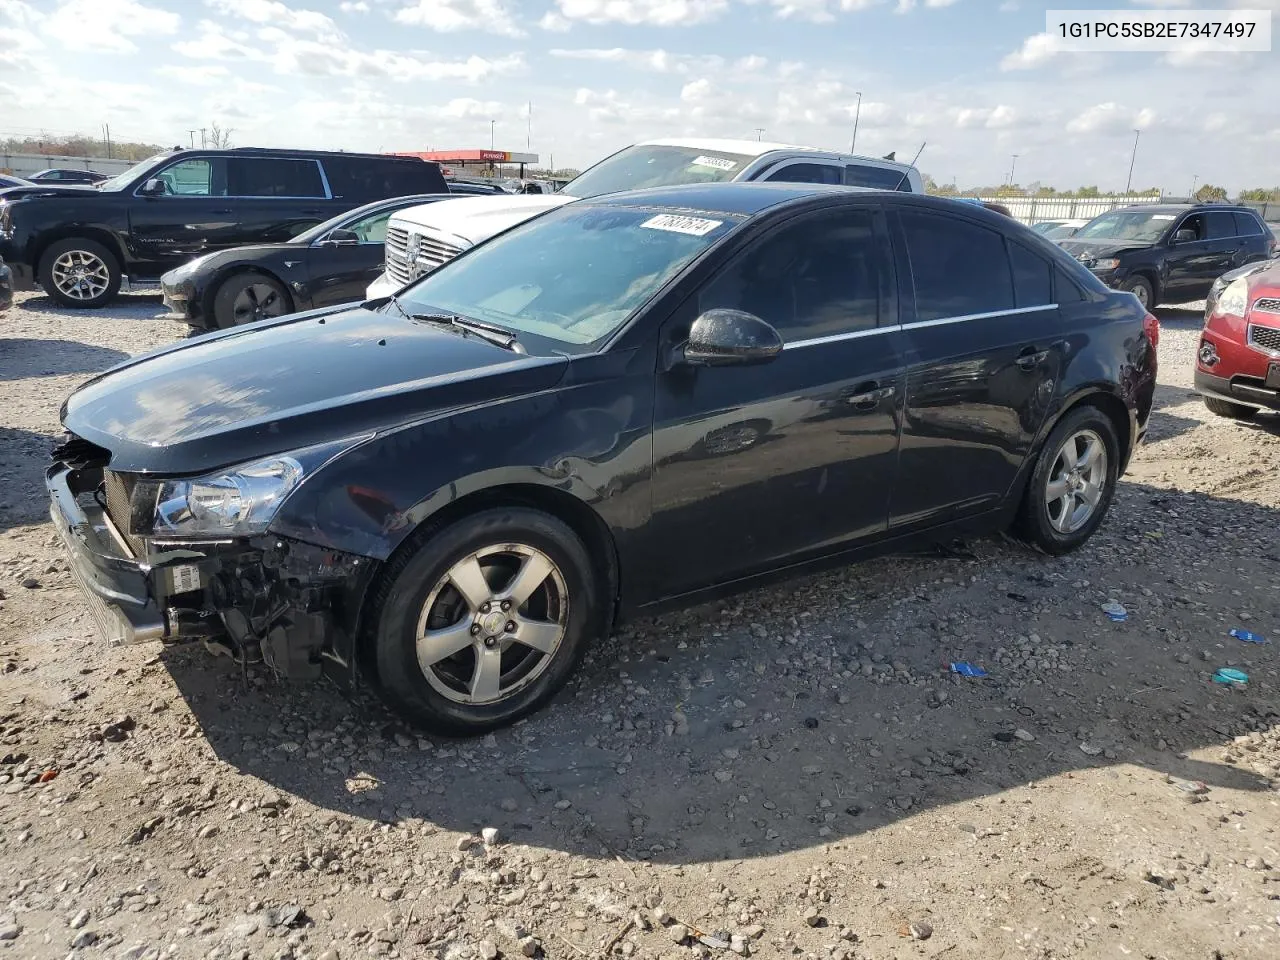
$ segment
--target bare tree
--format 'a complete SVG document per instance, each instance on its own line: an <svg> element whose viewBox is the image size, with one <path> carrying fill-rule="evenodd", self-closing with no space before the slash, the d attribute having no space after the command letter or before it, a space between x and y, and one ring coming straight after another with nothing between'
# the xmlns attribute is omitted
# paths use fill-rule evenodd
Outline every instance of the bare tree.
<svg viewBox="0 0 1280 960"><path fill-rule="evenodd" d="M207 137L207 142L210 147L221 149L226 149L231 147L231 135L233 132L232 128L221 128L215 120L210 127L210 131Z"/></svg>

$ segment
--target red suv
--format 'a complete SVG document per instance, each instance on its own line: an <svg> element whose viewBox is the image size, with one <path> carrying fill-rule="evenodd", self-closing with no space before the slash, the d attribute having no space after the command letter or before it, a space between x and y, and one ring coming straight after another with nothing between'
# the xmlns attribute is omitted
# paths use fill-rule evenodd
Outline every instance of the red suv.
<svg viewBox="0 0 1280 960"><path fill-rule="evenodd" d="M1212 413L1237 419L1251 419L1260 407L1280 411L1280 260L1275 260L1263 268L1243 271L1207 302L1205 323L1198 352L1194 383Z"/></svg>

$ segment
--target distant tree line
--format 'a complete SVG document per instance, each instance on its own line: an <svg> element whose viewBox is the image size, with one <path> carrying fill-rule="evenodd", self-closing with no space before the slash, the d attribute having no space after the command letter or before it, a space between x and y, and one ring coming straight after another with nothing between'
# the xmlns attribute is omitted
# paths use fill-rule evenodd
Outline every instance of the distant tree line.
<svg viewBox="0 0 1280 960"><path fill-rule="evenodd" d="M0 140L0 152L11 154L31 154L99 158L108 158L108 145L102 138L91 138L83 135L57 136L42 136L10 137ZM110 145L110 158L139 162L168 148L154 144L128 141L122 142L112 141Z"/></svg>
<svg viewBox="0 0 1280 960"><path fill-rule="evenodd" d="M1126 191L1105 191L1094 185L1082 186L1073 190L1059 190L1052 187L1038 186L1034 191L1017 184L1004 184L997 186L982 186L960 189L951 184L939 184L931 176L924 174L923 178L927 193L944 196L991 196L1077 199L1122 196L1161 196L1161 190L1157 187ZM1253 188L1240 191L1238 201L1259 202L1280 202L1280 187L1270 188ZM1224 187L1206 183L1195 192L1195 199L1201 202L1228 200L1228 193Z"/></svg>

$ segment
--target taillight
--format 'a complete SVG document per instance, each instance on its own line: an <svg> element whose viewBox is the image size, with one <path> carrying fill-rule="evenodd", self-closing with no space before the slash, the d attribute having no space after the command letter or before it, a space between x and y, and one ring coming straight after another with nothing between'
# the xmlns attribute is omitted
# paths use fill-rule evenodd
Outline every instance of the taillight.
<svg viewBox="0 0 1280 960"><path fill-rule="evenodd" d="M1143 330L1146 337L1154 350L1158 345L1160 330L1160 326L1158 318L1149 312L1144 316Z"/></svg>

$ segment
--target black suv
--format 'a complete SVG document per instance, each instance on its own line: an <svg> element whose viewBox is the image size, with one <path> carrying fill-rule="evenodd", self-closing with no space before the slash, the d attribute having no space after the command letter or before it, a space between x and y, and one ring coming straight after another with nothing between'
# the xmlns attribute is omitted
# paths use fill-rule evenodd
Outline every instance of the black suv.
<svg viewBox="0 0 1280 960"><path fill-rule="evenodd" d="M97 187L41 185L11 188L0 193L0 257L12 267L16 290L31 290L38 282L55 301L70 307L102 307L125 283L130 288L154 286L163 273L198 255L242 244L284 242L308 227L369 201L410 194L448 192L438 165L418 159L364 154L242 148L227 150L179 150L148 159Z"/></svg>
<svg viewBox="0 0 1280 960"><path fill-rule="evenodd" d="M1060 245L1110 287L1134 293L1148 310L1161 302L1174 303L1205 299L1214 281L1226 271L1274 256L1275 241L1269 229L1249 207L1216 204L1148 204L1120 208L1098 216Z"/></svg>

